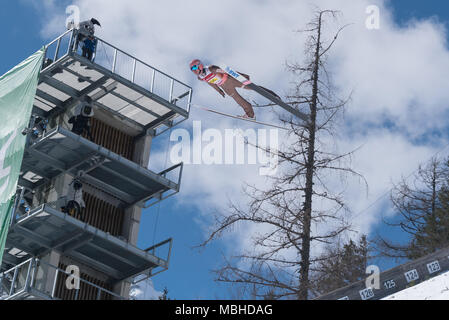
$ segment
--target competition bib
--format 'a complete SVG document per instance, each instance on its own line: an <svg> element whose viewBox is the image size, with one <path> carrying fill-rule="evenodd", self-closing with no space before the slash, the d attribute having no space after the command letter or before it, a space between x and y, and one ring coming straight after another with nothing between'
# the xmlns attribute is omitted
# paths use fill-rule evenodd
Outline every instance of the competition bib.
<svg viewBox="0 0 449 320"><path fill-rule="evenodd" d="M206 75L200 77L202 80L207 82L211 84L222 85L227 79L227 75L224 75L222 79L219 75L218 75L214 73L210 72L208 68L206 68Z"/></svg>

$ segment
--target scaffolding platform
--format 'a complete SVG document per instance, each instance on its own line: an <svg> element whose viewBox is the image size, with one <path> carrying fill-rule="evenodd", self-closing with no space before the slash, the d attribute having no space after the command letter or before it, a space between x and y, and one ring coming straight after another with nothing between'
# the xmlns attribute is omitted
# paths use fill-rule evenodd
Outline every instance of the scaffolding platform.
<svg viewBox="0 0 449 320"><path fill-rule="evenodd" d="M117 281L128 279L149 272L154 273L154 269L164 271L168 269L172 243L171 239L146 250L142 250L136 247L57 210L49 205L44 205L32 211L29 215L21 217L14 221L7 239L7 247L26 252L32 256L41 256L54 250L77 260L111 276ZM163 258L155 252L165 246L168 254Z"/></svg>
<svg viewBox="0 0 449 320"><path fill-rule="evenodd" d="M63 283L69 275L74 277L74 275L54 266L35 258L30 258L22 263L0 274L0 300L62 300L59 296L58 284ZM73 300L81 300L86 292L95 292L95 300L107 299L110 300L126 300L124 297L105 289L95 284L80 277L79 280L80 288L70 294ZM50 285L46 283L49 274L53 274Z"/></svg>
<svg viewBox="0 0 449 320"><path fill-rule="evenodd" d="M185 120L189 117L192 89L185 84L98 38L97 48L92 62L81 56L75 40L76 36L76 30L70 30L59 37L46 46L46 57L44 66L40 76L34 107L34 113L46 118L62 113L75 102L84 100L87 95L92 99L95 106L110 113L137 130L137 135L151 134L156 136Z"/></svg>
<svg viewBox="0 0 449 320"><path fill-rule="evenodd" d="M143 207L147 201L160 201L179 192L183 166L182 163L157 174L86 139L60 127L57 127L40 138L25 150L19 182L20 186L33 190L62 174L68 174L109 194L125 203L126 206L139 205ZM177 173L177 177L172 181L166 177Z"/></svg>

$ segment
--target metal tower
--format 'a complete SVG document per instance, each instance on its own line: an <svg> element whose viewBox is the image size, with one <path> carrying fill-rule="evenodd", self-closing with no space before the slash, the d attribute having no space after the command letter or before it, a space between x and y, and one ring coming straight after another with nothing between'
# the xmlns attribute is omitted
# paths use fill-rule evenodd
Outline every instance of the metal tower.
<svg viewBox="0 0 449 320"><path fill-rule="evenodd" d="M76 40L77 30L69 30L46 46L46 58L40 76L29 128L33 128L35 119L48 119L47 130L35 136L29 132L23 161L13 217L0 274L0 299L128 299L131 281L138 275L152 276L168 269L172 243L171 238L144 251L136 246L142 208L146 208L179 192L183 163L159 172L152 172L148 168L152 139L188 118L192 92L189 86L137 59L99 38L93 61L82 57ZM95 114L91 121L93 139L72 133L68 119L79 112L80 106L87 103L93 106ZM81 213L63 212L61 202L67 197L71 184L75 179L83 184L82 192L85 206ZM80 269L79 285L74 289L67 287L71 265Z"/></svg>

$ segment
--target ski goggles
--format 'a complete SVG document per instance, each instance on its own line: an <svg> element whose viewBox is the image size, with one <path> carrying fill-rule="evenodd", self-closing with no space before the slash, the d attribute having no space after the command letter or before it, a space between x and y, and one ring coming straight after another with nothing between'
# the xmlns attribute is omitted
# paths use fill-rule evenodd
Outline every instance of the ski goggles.
<svg viewBox="0 0 449 320"><path fill-rule="evenodd" d="M195 71L199 69L199 65L195 65L190 68L192 69L190 70Z"/></svg>

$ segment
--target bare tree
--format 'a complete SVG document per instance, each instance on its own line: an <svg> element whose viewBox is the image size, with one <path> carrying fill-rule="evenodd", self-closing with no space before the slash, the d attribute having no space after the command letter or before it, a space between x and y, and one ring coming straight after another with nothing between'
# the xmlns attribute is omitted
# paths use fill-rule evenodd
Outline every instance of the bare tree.
<svg viewBox="0 0 449 320"><path fill-rule="evenodd" d="M377 240L378 248L382 255L393 258L400 259L415 259L435 251L449 245L432 225L444 206L446 199L445 194L447 187L449 176L449 164L448 160L443 160L436 158L432 158L430 162L423 166L421 165L410 181L404 177L399 184L394 185L391 196L391 200L394 208L399 214L399 219L395 222L390 222L384 221L388 226L397 228L410 237L410 242L401 245L379 236ZM449 233L449 228L445 230Z"/></svg>
<svg viewBox="0 0 449 320"><path fill-rule="evenodd" d="M287 69L297 76L293 94L287 98L290 104L303 112L308 108L309 121L304 123L292 116L286 118L281 115L281 120L290 130L290 139L280 151L268 150L266 152L276 152L280 159L279 166L281 174L272 178L271 186L265 191L246 184L244 191L250 201L244 208L231 202L229 214L216 217L216 224L209 237L202 245L205 246L239 224L248 227L256 225L261 229L251 237L253 249L225 261L225 265L216 271L217 281L248 286L249 296L265 299L291 298L305 300L309 298L311 285L310 274L314 271L313 267L320 259L311 247L321 245L328 245L350 228L347 219L348 210L343 200L343 192L332 192L326 185L330 176L337 176L342 179L349 174L365 180L350 168L350 159L353 152L342 154L335 151L335 127L349 99L341 100L336 98L329 74L326 69L327 56L344 27L333 32L331 38L327 39L324 30L328 17L336 20L338 12L329 10L317 11L313 19L303 31L308 35L305 64L287 64Z"/></svg>

